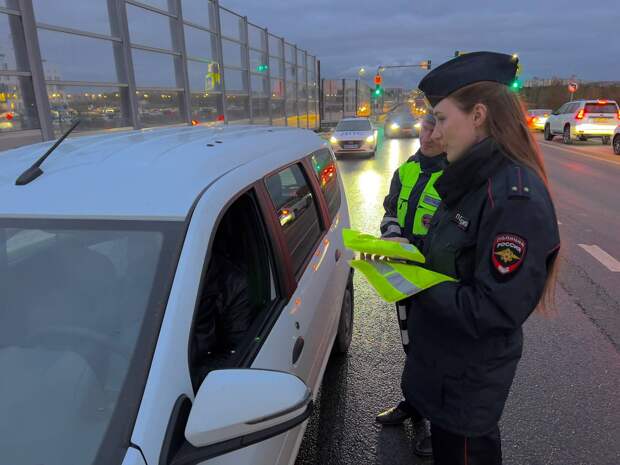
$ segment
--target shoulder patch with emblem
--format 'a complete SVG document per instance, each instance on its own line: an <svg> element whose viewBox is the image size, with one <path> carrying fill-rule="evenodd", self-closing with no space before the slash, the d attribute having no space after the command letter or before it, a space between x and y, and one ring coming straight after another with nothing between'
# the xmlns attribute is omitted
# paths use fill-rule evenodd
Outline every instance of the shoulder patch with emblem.
<svg viewBox="0 0 620 465"><path fill-rule="evenodd" d="M497 235L494 241L492 249L492 263L495 269L502 275L507 275L516 271L524 261L527 248L527 241L523 238L515 234L507 233L502 233Z"/></svg>

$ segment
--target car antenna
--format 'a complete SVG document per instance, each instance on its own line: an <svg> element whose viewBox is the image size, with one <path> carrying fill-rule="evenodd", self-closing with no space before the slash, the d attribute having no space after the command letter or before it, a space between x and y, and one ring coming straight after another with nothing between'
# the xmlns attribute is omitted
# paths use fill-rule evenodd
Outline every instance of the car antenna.
<svg viewBox="0 0 620 465"><path fill-rule="evenodd" d="M40 167L45 160L76 127L80 122L78 119L47 151L44 155L37 160L34 164L20 175L16 181L15 184L19 186L25 185L29 183L39 177L44 172Z"/></svg>

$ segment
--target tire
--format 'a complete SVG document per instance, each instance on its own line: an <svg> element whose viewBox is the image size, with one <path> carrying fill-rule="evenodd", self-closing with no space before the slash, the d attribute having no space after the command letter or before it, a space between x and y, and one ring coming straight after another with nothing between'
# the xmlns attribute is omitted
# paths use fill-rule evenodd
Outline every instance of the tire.
<svg viewBox="0 0 620 465"><path fill-rule="evenodd" d="M588 140L588 138L584 136L580 136L579 139L580 141L584 141L584 142Z"/></svg>
<svg viewBox="0 0 620 465"><path fill-rule="evenodd" d="M572 144L572 141L570 133L570 125L567 124L564 128L563 133L563 138L562 140L564 144L568 145Z"/></svg>
<svg viewBox="0 0 620 465"><path fill-rule="evenodd" d="M613 148L614 152L616 155L620 155L620 134L614 137L613 144Z"/></svg>
<svg viewBox="0 0 620 465"><path fill-rule="evenodd" d="M342 355L347 353L351 343L353 331L354 311L354 298L352 274L349 279L344 293L339 322L338 329L332 352L332 353Z"/></svg>
<svg viewBox="0 0 620 465"><path fill-rule="evenodd" d="M544 138L546 141L550 141L553 140L554 137L550 130L550 125L548 124L546 124L544 128Z"/></svg>
<svg viewBox="0 0 620 465"><path fill-rule="evenodd" d="M602 144L605 145L610 145L611 141L611 140L610 136L604 136L602 139Z"/></svg>
<svg viewBox="0 0 620 465"><path fill-rule="evenodd" d="M375 150L371 151L368 156L369 156L369 158L375 157L376 152L376 148Z"/></svg>

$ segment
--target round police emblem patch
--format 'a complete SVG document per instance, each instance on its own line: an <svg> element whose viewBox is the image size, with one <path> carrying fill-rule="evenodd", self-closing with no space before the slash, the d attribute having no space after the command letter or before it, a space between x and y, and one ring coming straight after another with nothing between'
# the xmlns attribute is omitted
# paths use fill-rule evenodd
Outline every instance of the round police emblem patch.
<svg viewBox="0 0 620 465"><path fill-rule="evenodd" d="M492 263L495 269L502 275L507 275L516 271L524 260L527 248L527 241L523 238L515 234L507 233L503 233L497 235L494 241L492 249Z"/></svg>

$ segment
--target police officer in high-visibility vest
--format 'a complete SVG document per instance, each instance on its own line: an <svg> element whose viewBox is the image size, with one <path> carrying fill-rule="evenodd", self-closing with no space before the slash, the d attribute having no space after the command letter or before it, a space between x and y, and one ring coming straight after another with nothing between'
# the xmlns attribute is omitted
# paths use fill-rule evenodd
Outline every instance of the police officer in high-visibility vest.
<svg viewBox="0 0 620 465"><path fill-rule="evenodd" d="M431 137L435 124L435 120L430 111L422 120L420 131L420 149L401 166L393 175L389 192L384 201L385 214L381 223L382 238L411 243L419 246L421 237L426 234L432 218L438 207L441 199L434 186L446 165L446 159L441 146ZM419 456L432 456L431 443L426 422L422 416L404 399L397 405L376 416L376 421L385 425L399 425L411 417L418 433L414 450ZM403 346L406 353L409 343L407 329L407 314L405 300L396 304L398 318Z"/></svg>

